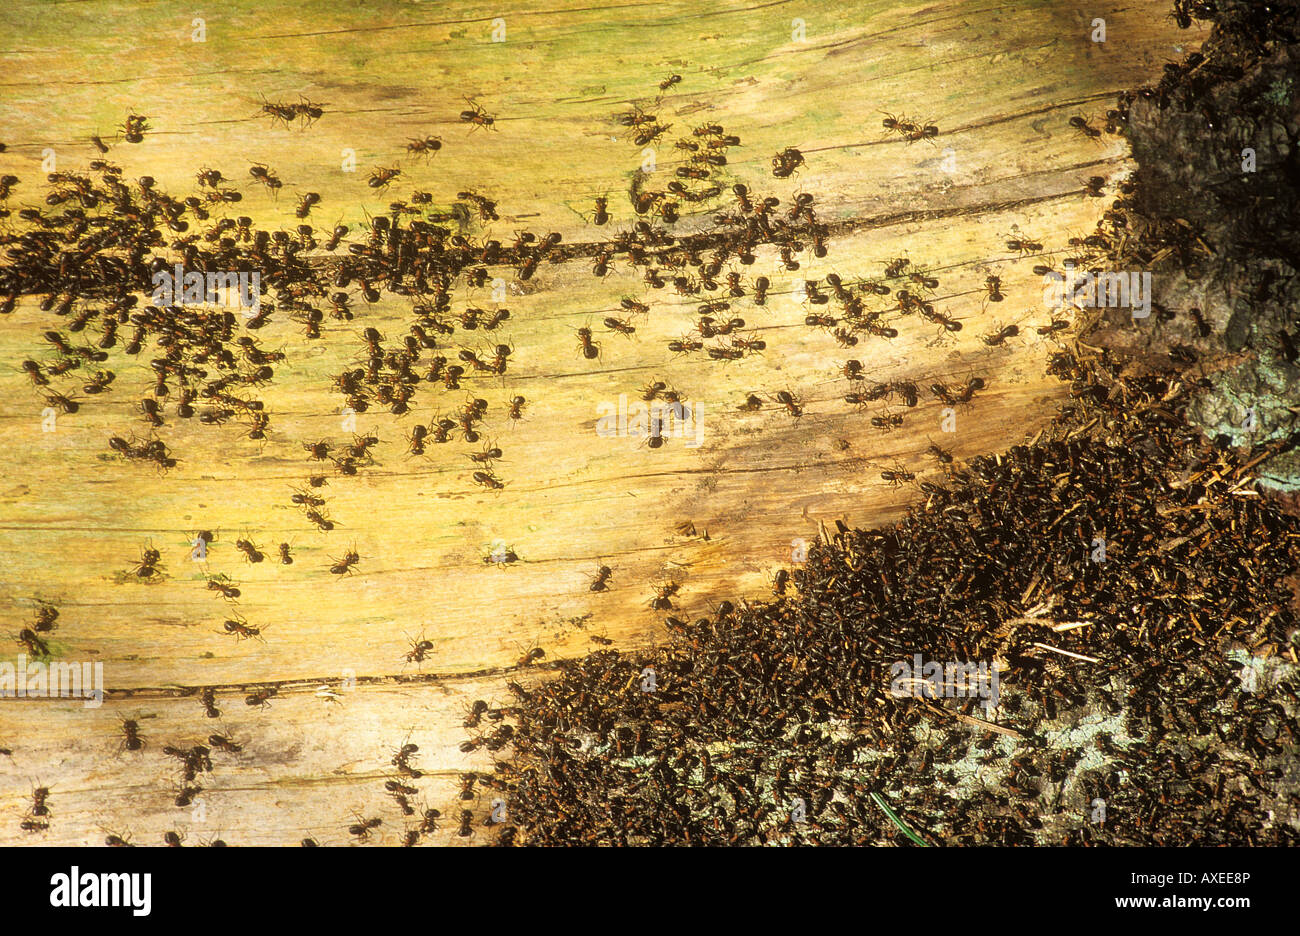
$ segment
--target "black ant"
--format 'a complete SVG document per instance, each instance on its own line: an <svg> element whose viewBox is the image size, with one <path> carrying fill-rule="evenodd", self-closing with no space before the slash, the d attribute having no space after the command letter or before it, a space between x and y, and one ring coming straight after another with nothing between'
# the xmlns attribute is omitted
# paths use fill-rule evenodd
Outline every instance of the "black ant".
<svg viewBox="0 0 1300 936"><path fill-rule="evenodd" d="M600 355L600 345L592 340L592 330L585 326L577 329L577 335L579 340L579 344L583 357L589 360L597 359Z"/></svg>
<svg viewBox="0 0 1300 936"><path fill-rule="evenodd" d="M482 106L467 97L465 99L471 108L460 113L460 121L471 124L471 130L481 127L495 130L495 118L487 113Z"/></svg>
<svg viewBox="0 0 1300 936"><path fill-rule="evenodd" d="M797 418L803 415L803 410L802 401L796 396L790 392L782 389L775 394L775 400L782 405L791 416Z"/></svg>
<svg viewBox="0 0 1300 936"><path fill-rule="evenodd" d="M597 573L590 586L590 591L595 592L603 592L608 590L608 583L612 575L612 571L610 567L602 564L598 568Z"/></svg>

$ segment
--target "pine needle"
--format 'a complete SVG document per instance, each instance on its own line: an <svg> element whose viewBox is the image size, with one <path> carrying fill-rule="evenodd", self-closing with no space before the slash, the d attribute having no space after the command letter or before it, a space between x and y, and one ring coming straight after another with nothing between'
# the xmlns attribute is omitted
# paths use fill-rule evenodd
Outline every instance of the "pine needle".
<svg viewBox="0 0 1300 936"><path fill-rule="evenodd" d="M898 817L892 810L882 797L877 792L871 792L870 795L877 804L884 811L886 815L904 834L909 839L916 844L923 847L930 847L930 843L926 842L909 829Z"/></svg>

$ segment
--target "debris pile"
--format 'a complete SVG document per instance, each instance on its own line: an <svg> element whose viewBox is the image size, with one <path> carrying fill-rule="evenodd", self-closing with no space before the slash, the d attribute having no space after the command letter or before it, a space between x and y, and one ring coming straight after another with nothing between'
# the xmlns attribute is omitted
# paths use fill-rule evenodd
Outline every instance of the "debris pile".
<svg viewBox="0 0 1300 936"><path fill-rule="evenodd" d="M771 603L736 608L727 603L694 623L669 616L670 641L654 653L602 651L563 666L554 680L515 691L513 758L497 765L508 807L489 818L501 841L534 844L907 844L1285 844L1300 840L1296 655L1300 638L1291 588L1300 555L1300 524L1253 491L1253 469L1284 446L1276 443L1242 455L1205 441L1181 419L1199 388L1172 378L1119 376L1100 359L1081 360L1063 351L1050 362L1053 373L1072 382L1074 399L1045 436L1002 455L972 459L893 528L842 532L814 548ZM985 709L986 692L931 699L898 692L894 676L917 656L944 664L986 664L997 676L997 708Z"/></svg>

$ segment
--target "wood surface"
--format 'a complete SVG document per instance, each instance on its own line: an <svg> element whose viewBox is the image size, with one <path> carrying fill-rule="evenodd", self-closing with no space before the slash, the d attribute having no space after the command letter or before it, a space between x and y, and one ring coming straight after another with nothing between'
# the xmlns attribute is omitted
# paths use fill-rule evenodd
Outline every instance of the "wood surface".
<svg viewBox="0 0 1300 936"><path fill-rule="evenodd" d="M505 679L541 678L556 661L597 649L593 635L623 650L665 641L662 614L649 609L655 583L680 582L676 606L695 616L722 599L764 599L772 574L836 519L862 528L890 522L921 493L880 479L895 464L938 480L931 441L962 457L1005 450L1044 426L1068 392L1044 372L1047 355L1071 336L1038 336L1048 317L1032 264L1058 262L1110 202L1084 194L1087 177L1121 178L1131 167L1121 138L1088 139L1067 124L1078 113L1100 124L1117 91L1149 82L1201 32L1176 30L1163 0L1081 7L1056 3L628 3L596 7L547 1L499 7L424 3L232 3L208 15L206 43L191 42L192 4L10 3L1 11L0 170L22 178L10 205L38 205L45 148L68 170L92 159L89 134L110 135L132 110L154 126L139 146L116 141L108 158L174 194L191 193L199 167L218 167L246 194L237 211L264 227L292 229L296 194L321 193L313 224L357 226L418 186L444 205L471 187L498 201L500 218L482 233L508 242L523 229L593 244L636 221L625 194L643 156L612 116L636 103L681 129L711 121L742 137L721 180L789 201L802 191L835 232L824 260L801 254L801 279L879 277L888 260L904 256L939 279L935 305L965 326L953 336L914 316L898 319L899 337L842 350L827 330L813 329L771 249L745 274L773 279L767 307L735 304L767 352L731 364L669 354L665 343L691 329L698 300L650 289L621 261L601 280L585 261L543 266L527 284L504 268L511 320L499 333L517 349L505 378L466 380L466 390L489 400L486 434L502 448L500 493L476 487L464 443L405 455L408 426L461 403L465 394L421 393L412 417L367 412L356 425L381 437L374 466L326 488L337 529L317 533L288 500L311 470L301 442L348 438L331 376L358 360L368 325L394 339L406 332L410 302L390 295L313 343L281 315L257 337L288 357L261 396L273 418L268 442L170 417L159 432L182 462L164 475L111 456L108 436L147 430L135 406L153 383L146 361L114 352L115 389L42 431L42 403L18 365L49 354L41 335L48 318L29 296L0 325L0 612L15 635L42 599L61 609L50 647L56 659L103 662L108 698L95 710L71 700L0 699L0 841L9 844L101 844L108 829L156 845L168 829L236 844L348 844L353 813L385 819L370 844L397 844L404 820L384 791L393 750L408 739L420 746L420 800L452 815L461 771L490 768L491 754L459 752L466 710L476 697L508 705ZM597 410L657 379L679 389L701 413L701 446L597 436ZM237 756L214 752L199 809L174 807L176 764L161 748L199 743L220 726L245 745ZM873 381L913 380L922 389L920 405L848 406L840 364L857 357ZM239 614L265 629L265 640L236 642L220 630L230 608L203 583L220 572L240 583ZM326 103L326 114L309 128L276 126L258 113L263 101L301 97ZM930 383L987 381L947 434ZM913 115L941 128L937 140L909 144L881 129L882 112ZM625 295L652 305L633 339L600 328ZM124 576L149 541L163 553L164 580L146 585ZM34 786L50 788L48 832L19 831ZM796 145L808 161L793 180L772 178L771 155ZM247 167L270 164L286 184L277 200L251 184ZM457 118L469 97L496 116L496 130L472 130ZM379 165L401 167L402 179L383 195L366 186L368 170ZM409 138L439 135L444 148L425 162L405 154ZM217 532L206 563L190 561L188 539L199 528ZM363 557L354 576L332 576L326 567L352 544ZM1045 242L1043 257L1020 257L1003 243L1016 232ZM121 719L137 718L147 749L121 750ZM232 544L245 534L269 554L260 566L244 562ZM574 329L595 327L601 358L583 359ZM281 690L267 709L245 706L244 694L271 683ZM781 389L800 395L806 411L796 420L770 399ZM603 229L589 222L594 197L607 194L613 219ZM222 719L206 719L196 693L216 686ZM520 558L506 569L484 561L498 541ZM980 337L1012 323L1021 335L994 349ZM905 416L903 427L883 433L868 420L887 411ZM487 292L458 289L453 307L491 304ZM660 186L677 163L668 144L656 150ZM435 646L422 665L402 658L420 636ZM430 842L469 844L448 819ZM1005 301L985 301L986 275L1001 276ZM532 676L517 663L534 646L547 654ZM608 593L589 589L600 563L613 569ZM504 418L514 393L530 401L522 421ZM708 215L685 216L675 230L709 229ZM1106 18L1107 43L1089 41L1092 17ZM759 413L737 412L749 392L768 400ZM278 542L293 543L293 566L273 561ZM672 72L684 80L660 98L656 84ZM358 172L340 170L343 150L355 150ZM506 20L506 41L490 41L495 17ZM792 41L793 18L805 19L806 40Z"/></svg>

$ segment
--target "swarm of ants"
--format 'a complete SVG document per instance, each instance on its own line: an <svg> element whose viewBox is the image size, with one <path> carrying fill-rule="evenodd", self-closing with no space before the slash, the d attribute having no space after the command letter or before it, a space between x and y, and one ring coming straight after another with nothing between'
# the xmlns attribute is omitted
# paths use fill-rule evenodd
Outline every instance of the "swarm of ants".
<svg viewBox="0 0 1300 936"><path fill-rule="evenodd" d="M1164 416L1186 407L1188 388L1168 380L1121 377L1061 351L1051 371L1070 383L1074 403L1044 443L957 465L950 451L931 446L946 483L922 482L928 499L895 528L841 532L813 549L803 567L778 573L773 602L737 607L728 601L692 621L676 581L657 585L648 610L665 614L669 645L629 656L608 649L562 667L558 678L537 687L511 683L513 706L473 705L462 750L513 754L490 774L466 774L461 797L484 785L502 793L510 821L498 824L497 842L702 844L905 841L869 797L884 793L931 840L971 843L1185 841L1197 834L1225 841L1294 842L1289 826L1266 821L1265 796L1297 727L1294 686L1234 699L1232 711L1211 725L1203 714L1235 676L1229 664L1204 657L1203 621L1229 621L1212 639L1284 645L1296 618L1280 583L1295 571L1295 557L1242 531L1300 536L1293 521L1233 490L1246 462L1204 446ZM596 244L565 243L559 233L519 232L502 243L466 227L500 219L496 200L467 190L444 212L418 191L355 231L340 223L319 230L320 194L298 193L293 230L257 230L248 216L228 216L243 196L219 169L201 169L193 195L169 196L148 175L128 184L120 167L97 157L86 171L51 174L43 207L19 209L0 276L0 315L30 294L60 323L44 335L50 357L21 365L45 405L70 416L84 403L57 380L96 398L122 389L108 360L147 360L155 382L134 408L140 425L106 441L122 462L165 472L181 460L156 434L181 421L213 428L236 422L247 442L265 441L273 421L257 394L287 358L250 335L279 313L315 342L388 294L412 302L406 333L352 332L359 357L333 380L350 411L408 417L429 393L442 402L405 432L407 456L424 457L435 446L464 442L466 482L501 493L503 451L488 435L488 412L522 420L529 400L492 404L472 382L502 380L515 360L507 308L453 307L457 289L480 290L503 268L525 284L546 264L588 260L594 277L631 267L648 290L670 290L697 307L692 329L667 349L724 365L767 350L733 305L767 303L769 277L745 275L761 248L773 248L785 273L798 274L803 257L825 258L830 232L811 193L783 199L721 180L738 137L714 122L678 131L670 180L651 188L652 175L636 172L628 196L632 227ZM935 659L992 659L1009 663L1001 727L1022 738L1098 706L1124 718L1123 739L1099 741L1109 766L1079 770L1080 751L1018 749L1005 770L1005 791L956 800L910 777L942 772L964 756L991 759L1000 736L972 705L925 705L887 693L889 666L921 650ZM876 280L798 279L808 326L846 347L897 337L896 318L917 314L943 335L962 328L935 303L935 275L900 256ZM177 257L189 268L260 272L270 291L255 314L141 302L151 278ZM311 479L290 497L318 533L335 529L319 488L372 466L379 436L353 434L352 440L300 440ZM592 363L639 336L649 304L628 296L600 332L578 327L573 356ZM1140 244L1125 239L1120 208L1072 248L1086 251L1192 251L1189 236L1171 228ZM202 743L161 747L181 771L175 805L191 805L215 750L237 754L240 743L219 733ZM407 816L420 816L406 844L435 829L439 810L415 811L416 745L403 743L384 788ZM857 359L842 365L852 407L886 400L916 408L919 390L909 381L871 384ZM1106 830L1043 821L1044 808L1100 795L1114 803ZM672 122L637 106L615 118L635 146L671 140ZM791 389L745 395L742 412L776 409L797 421L808 404ZM311 126L326 104L263 102L272 124ZM17 639L34 656L45 655L58 610L44 606ZM938 137L935 124L887 114L882 127L910 144ZM930 393L945 405L967 404L985 382L974 376L962 384L932 383ZM805 153L790 145L770 157L773 177L790 180L807 168ZM1185 752L1177 738L1214 732L1239 758ZM50 791L38 787L23 821L28 832L48 828ZM362 557L353 545L321 569L341 582L360 569ZM232 612L220 631L238 641L261 641L261 627ZM471 99L459 119L472 130L498 131L497 118ZM162 574L161 552L147 545L130 575L147 582ZM404 184L400 166L376 166L366 183L375 192ZM122 751L138 755L148 746L137 719L122 721ZM1172 99L1201 62L1189 63L1149 95ZM1131 530L1100 564L1079 545ZM137 144L154 128L147 117L130 114L118 134ZM284 186L271 166L252 164L248 177L274 195ZM1047 636L1008 618L1089 623ZM383 820L358 815L347 831L356 842L376 836ZM424 160L443 147L437 136L410 138L406 154ZM878 472L885 483L914 484L914 468L898 462ZM1004 241L1019 260L1042 252L1043 244L1023 235ZM250 565L268 558L247 533L234 546ZM992 349L1020 334L1011 324L980 337ZM240 586L212 575L206 587L233 602ZM404 660L421 665L434 648L422 634ZM988 303L1002 302L1001 278L991 273L982 286ZM592 225L611 222L608 196L596 197ZM252 689L245 705L266 708L277 689ZM1103 132L1077 115L1066 126L1093 140ZM614 573L600 564L589 591L607 592ZM1106 132L1120 132L1128 116L1123 107L1107 114ZM1159 544L1159 559L1137 562L1136 543ZM882 434L899 426L903 414L872 416ZM207 718L220 717L214 690L199 695ZM692 233L677 227L686 214L710 220ZM1140 789L1120 783L1119 768L1145 777ZM457 833L469 837L473 811L460 809ZM0 202L23 182L0 177ZM1096 418L1108 434L1075 433ZM673 74L659 84L660 98L682 81ZM1105 181L1093 176L1085 190L1098 198ZM518 661L525 668L544 656L533 648ZM923 723L936 743L915 742ZM659 381L644 392L676 395ZM1196 4L1178 4L1179 26Z"/></svg>
<svg viewBox="0 0 1300 936"><path fill-rule="evenodd" d="M1076 386L1075 401L1044 440L960 465L939 445L930 451L948 473L946 484L928 484L928 500L894 528L840 531L812 548L804 565L777 575L774 601L737 607L727 601L700 617L682 610L676 582L657 587L651 607L663 613L670 641L658 651L623 654L607 649L564 665L558 677L526 688L514 684L508 759L496 764L511 818L495 840L536 844L863 844L909 840L868 795L881 793L907 825L931 844L1297 842L1292 826L1266 816L1272 785L1300 731L1300 698L1290 680L1255 693L1232 692L1231 709L1209 714L1238 675L1225 655L1207 653L1192 621L1219 621L1218 647L1237 641L1286 649L1297 622L1284 580L1300 567L1299 551L1271 547L1281 537L1300 538L1300 522L1257 499L1232 496L1251 465L1137 403L1158 400L1177 413L1190 402L1190 388L1173 380L1122 376L1062 350L1052 359L1052 373ZM991 714L970 700L900 698L890 691L891 666L918 653L939 660L998 660L1003 666L1000 706ZM953 763L970 757L997 764L1003 791L949 798L941 780ZM1067 727L1089 710L1117 716L1114 733L1071 747ZM1213 734L1226 753L1187 753L1182 738ZM1109 803L1106 826L1091 824L1086 806L1099 796ZM1088 746L1100 746L1104 767L1081 765ZM1089 550L1099 536L1111 545L1103 563ZM657 674L653 693L637 688L647 667ZM1161 588L1159 581L1202 582L1198 590ZM1090 389L1103 383L1124 389L1113 399ZM1075 431L1096 421L1104 428L1091 438ZM1167 481L1191 474L1198 482L1178 489ZM911 480L908 468L887 469L892 480ZM1120 768L1144 782L1124 785ZM921 725L930 742L916 744Z"/></svg>

